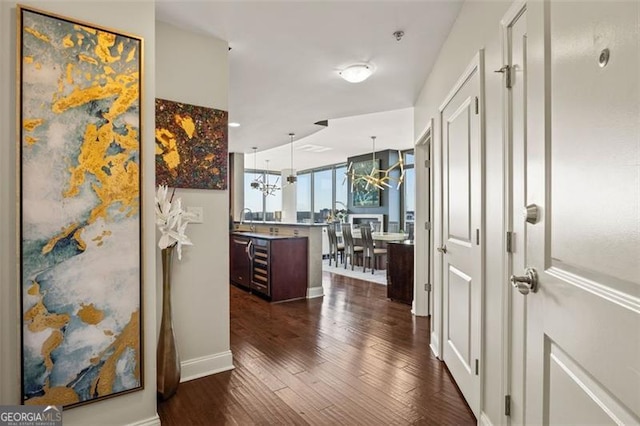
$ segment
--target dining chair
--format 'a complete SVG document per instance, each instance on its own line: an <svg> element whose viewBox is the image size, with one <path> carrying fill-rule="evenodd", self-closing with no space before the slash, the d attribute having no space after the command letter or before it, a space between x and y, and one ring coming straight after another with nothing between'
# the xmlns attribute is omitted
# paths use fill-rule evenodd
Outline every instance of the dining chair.
<svg viewBox="0 0 640 426"><path fill-rule="evenodd" d="M335 261L335 265L338 266L338 255L340 255L340 259L343 264L344 262L344 256L345 248L344 244L339 243L338 238L336 232L336 223L330 223L327 228L328 235L329 241L329 266L331 266L332 257Z"/></svg>
<svg viewBox="0 0 640 426"><path fill-rule="evenodd" d="M414 234L415 224L412 222L407 222L406 225L406 231L408 235L407 239L410 240L414 240Z"/></svg>
<svg viewBox="0 0 640 426"><path fill-rule="evenodd" d="M364 257L368 260L371 273L374 274L375 270L376 260L376 256L381 256L387 254L387 250L382 248L375 248L371 228L369 227L360 227L361 235L364 247L363 262L363 272L366 272L366 263Z"/></svg>
<svg viewBox="0 0 640 426"><path fill-rule="evenodd" d="M351 224L342 224L342 232L345 249L344 267L346 270L347 264L347 260L350 259L351 263L352 270L354 270L354 263L357 256L362 257L364 250L362 246L355 245L351 230Z"/></svg>
<svg viewBox="0 0 640 426"><path fill-rule="evenodd" d="M399 222L394 221L390 221L388 224L388 232L391 233L398 233L399 231Z"/></svg>

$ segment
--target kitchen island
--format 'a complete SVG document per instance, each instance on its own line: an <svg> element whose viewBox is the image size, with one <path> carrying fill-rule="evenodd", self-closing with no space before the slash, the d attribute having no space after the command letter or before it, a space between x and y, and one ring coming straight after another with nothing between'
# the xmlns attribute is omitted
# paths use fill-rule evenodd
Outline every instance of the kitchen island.
<svg viewBox="0 0 640 426"><path fill-rule="evenodd" d="M322 224L308 224L273 222L264 222L244 223L234 222L233 229L230 233L230 242L233 242L234 237L247 237L268 239L270 241L281 240L291 238L303 238L306 242L306 268L307 272L305 298L323 297L322 280ZM298 265L298 268L302 268L300 260L295 260L290 257L287 261L287 265ZM231 246L230 257L233 257L233 250L238 249ZM276 266L276 268L286 268L286 266ZM233 278L233 270L230 268L231 275Z"/></svg>

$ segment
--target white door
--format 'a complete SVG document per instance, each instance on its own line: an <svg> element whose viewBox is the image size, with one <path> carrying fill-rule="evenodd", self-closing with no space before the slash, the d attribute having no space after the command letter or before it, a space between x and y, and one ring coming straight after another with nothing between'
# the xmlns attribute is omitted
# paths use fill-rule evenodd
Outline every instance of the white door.
<svg viewBox="0 0 640 426"><path fill-rule="evenodd" d="M443 247L438 248L442 255L443 301L443 359L475 415L479 417L480 401L480 381L482 273L482 252L480 243L482 215L482 136L480 108L481 58L480 53L461 78L441 107L443 202Z"/></svg>
<svg viewBox="0 0 640 426"><path fill-rule="evenodd" d="M535 269L539 277L539 291L525 296L527 314L526 353L525 424L640 424L640 150L640 1L625 2L530 2L527 11L529 45L526 175L526 203L539 206L539 218L536 224L527 223L526 248L527 266ZM543 51L545 44L550 48L545 66Z"/></svg>
<svg viewBox="0 0 640 426"><path fill-rule="evenodd" d="M527 142L526 123L527 41L526 3L515 2L502 21L504 59L505 65L502 69L505 94L506 116L505 134L507 139L505 154L507 179L510 184L506 188L506 228L508 244L507 250L506 277L524 271L526 267L526 225L521 212L526 203L526 154ZM505 415L509 415L511 424L523 424L525 376L526 367L525 356L526 325L527 321L526 300L517 289L510 285L504 288L507 307L505 326L506 345L508 353L505 371L507 379L506 392L511 401L505 401Z"/></svg>

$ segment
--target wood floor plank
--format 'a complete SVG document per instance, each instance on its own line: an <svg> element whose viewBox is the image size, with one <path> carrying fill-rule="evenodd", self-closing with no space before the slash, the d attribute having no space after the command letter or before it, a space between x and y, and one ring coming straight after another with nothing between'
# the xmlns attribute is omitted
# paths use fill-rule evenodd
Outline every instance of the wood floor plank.
<svg viewBox="0 0 640 426"><path fill-rule="evenodd" d="M430 329L429 318L412 317L409 306L386 300L386 286L325 273L323 277L324 298L272 304L231 285L230 294L231 349L234 359L235 370L183 383L174 397L157 405L163 426L184 425L403 425L467 425L476 424L476 420L443 364L434 357L429 348Z"/></svg>

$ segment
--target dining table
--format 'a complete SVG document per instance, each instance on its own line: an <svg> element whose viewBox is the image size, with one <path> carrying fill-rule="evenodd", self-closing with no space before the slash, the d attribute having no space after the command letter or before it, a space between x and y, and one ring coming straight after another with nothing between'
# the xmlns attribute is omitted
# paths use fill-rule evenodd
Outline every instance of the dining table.
<svg viewBox="0 0 640 426"><path fill-rule="evenodd" d="M409 235L402 232L372 232L372 239L379 241L390 242L403 241L408 239ZM354 239L361 239L361 234L358 228L352 231L352 235ZM336 232L336 236L340 238L342 237L342 232Z"/></svg>

